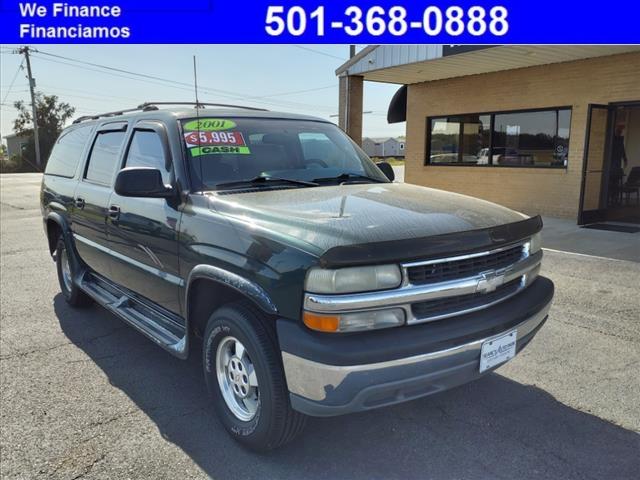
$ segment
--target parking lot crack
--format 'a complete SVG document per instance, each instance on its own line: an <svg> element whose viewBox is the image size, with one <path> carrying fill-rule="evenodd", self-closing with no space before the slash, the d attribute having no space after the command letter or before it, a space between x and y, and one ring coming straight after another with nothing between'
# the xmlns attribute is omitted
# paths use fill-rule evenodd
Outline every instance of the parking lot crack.
<svg viewBox="0 0 640 480"><path fill-rule="evenodd" d="M17 210L26 210L26 208L18 206L8 203L4 202L0 202L0 205L4 206Z"/></svg>
<svg viewBox="0 0 640 480"><path fill-rule="evenodd" d="M77 480L82 478L89 474L96 464L102 461L106 456L106 454L101 454L100 456L96 458L90 463L86 465L81 473L72 478L72 480Z"/></svg>
<svg viewBox="0 0 640 480"><path fill-rule="evenodd" d="M37 348L29 350L0 356L0 360L8 360L25 357L30 355L49 352L69 345L73 345L75 343L70 341L43 348ZM77 343L78 346L96 341L115 334L121 330L128 328L126 325L115 329L107 333L95 336Z"/></svg>
<svg viewBox="0 0 640 480"><path fill-rule="evenodd" d="M590 326L582 325L561 319L555 319L555 321L563 324L582 329L597 333L608 337L612 337L621 340L627 341L633 343L640 343L636 340L632 338L626 336L618 335L615 333L610 332L591 327Z"/></svg>
<svg viewBox="0 0 640 480"><path fill-rule="evenodd" d="M64 342L66 343L59 344L45 348L41 348L5 355L0 356L0 360L8 360L18 358L23 358L23 357L38 353L42 353L51 351L72 344L72 342Z"/></svg>
<svg viewBox="0 0 640 480"><path fill-rule="evenodd" d="M93 427L104 426L114 422L130 416L140 412L141 411L137 409L133 409L113 416L90 423L88 427Z"/></svg>

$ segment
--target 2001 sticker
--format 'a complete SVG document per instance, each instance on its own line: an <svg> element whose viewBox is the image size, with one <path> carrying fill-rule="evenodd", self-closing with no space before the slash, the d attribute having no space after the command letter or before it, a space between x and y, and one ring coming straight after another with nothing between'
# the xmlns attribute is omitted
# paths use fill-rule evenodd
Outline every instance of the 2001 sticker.
<svg viewBox="0 0 640 480"><path fill-rule="evenodd" d="M235 122L231 120L227 119L205 118L201 119L193 120L188 122L183 125L185 132L202 131L219 131L228 130L237 126Z"/></svg>

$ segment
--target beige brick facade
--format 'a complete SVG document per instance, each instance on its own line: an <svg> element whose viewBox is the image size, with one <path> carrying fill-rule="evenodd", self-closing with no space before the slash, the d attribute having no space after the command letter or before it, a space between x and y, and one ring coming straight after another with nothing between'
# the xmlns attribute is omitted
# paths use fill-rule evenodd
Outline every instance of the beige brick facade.
<svg viewBox="0 0 640 480"><path fill-rule="evenodd" d="M526 213L576 218L578 213L588 105L640 100L640 53L632 53L578 61L428 82L410 85L408 90L407 143L405 178L407 182L463 193L492 201ZM570 106L572 111L568 169L436 166L425 166L426 151L426 118L432 116Z"/></svg>

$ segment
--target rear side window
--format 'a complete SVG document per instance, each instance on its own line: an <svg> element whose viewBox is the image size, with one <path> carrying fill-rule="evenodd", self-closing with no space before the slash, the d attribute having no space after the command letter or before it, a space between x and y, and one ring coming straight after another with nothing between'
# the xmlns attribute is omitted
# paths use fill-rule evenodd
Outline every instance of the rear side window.
<svg viewBox="0 0 640 480"><path fill-rule="evenodd" d="M46 174L70 178L74 176L78 165L81 159L82 154L92 132L92 125L77 128L62 134L57 141L52 150L46 166L45 173Z"/></svg>
<svg viewBox="0 0 640 480"><path fill-rule="evenodd" d="M150 167L158 169L162 174L164 184L170 183L170 167L166 163L162 141L159 135L154 131L140 130L136 130L133 135L128 152L125 167Z"/></svg>
<svg viewBox="0 0 640 480"><path fill-rule="evenodd" d="M91 152L85 178L89 181L105 185L110 185L118 164L119 153L126 134L124 131L107 131L98 133Z"/></svg>

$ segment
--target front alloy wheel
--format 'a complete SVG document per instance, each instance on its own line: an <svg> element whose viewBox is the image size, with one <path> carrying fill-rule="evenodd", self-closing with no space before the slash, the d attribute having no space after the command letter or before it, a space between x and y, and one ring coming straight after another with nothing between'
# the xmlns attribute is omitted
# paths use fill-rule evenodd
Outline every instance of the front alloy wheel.
<svg viewBox="0 0 640 480"><path fill-rule="evenodd" d="M264 451L276 448L290 441L303 429L306 417L292 409L281 360L281 355L275 332L274 318L265 315L249 302L237 302L220 308L211 315L204 333L203 362L206 383L220 421L233 438L253 450Z"/></svg>
<svg viewBox="0 0 640 480"><path fill-rule="evenodd" d="M216 365L218 384L222 395L227 405L231 411L239 420L247 422L254 418L258 410L260 399L257 377L254 366L243 344L234 337L229 336L222 339L217 348Z"/></svg>

